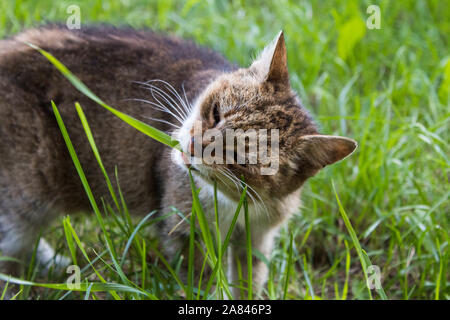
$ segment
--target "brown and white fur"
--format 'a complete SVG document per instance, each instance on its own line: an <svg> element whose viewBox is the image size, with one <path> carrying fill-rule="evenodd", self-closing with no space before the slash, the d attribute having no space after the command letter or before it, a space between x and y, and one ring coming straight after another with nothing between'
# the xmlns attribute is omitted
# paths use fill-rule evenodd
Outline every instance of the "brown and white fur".
<svg viewBox="0 0 450 320"><path fill-rule="evenodd" d="M356 141L343 137L322 135L290 86L284 37L281 32L248 68L238 68L212 50L199 47L191 42L146 31L105 27L93 27L72 31L60 26L49 26L30 30L0 42L0 250L3 255L22 258L28 255L39 233L59 215L91 210L51 110L50 100L54 100L61 113L95 196L109 197L102 173L97 166L74 107L77 100L83 107L108 172L113 172L117 164L122 189L129 208L137 214L145 214L156 208L161 215L176 207L187 216L192 209L192 198L188 174L189 166L197 186L201 188L200 199L212 224L214 220L213 183L217 182L221 234L228 229L239 199L241 188L238 178L243 177L248 187L252 246L269 258L278 229L299 209L301 188L305 181L324 167L348 156L356 147ZM200 122L204 130L214 128L223 132L227 129L278 129L280 133L279 168L275 175L261 175L262 164L186 164L186 156L192 148L193 122ZM23 42L32 43L50 52L60 60L91 89L109 104L162 130L170 132L179 140L185 155L162 145L125 124L78 92L47 60ZM177 215L172 215L158 225L160 244L169 258L178 252L186 252L190 226ZM238 283L234 260L239 259L246 275L246 265L244 215L240 214L231 242L229 272L231 282ZM267 268L263 261L253 258L253 287L260 291L266 279ZM43 238L38 249L40 262L45 265L54 254ZM0 272L15 275L19 273L18 264L0 261ZM62 264L69 263L62 257L57 257ZM204 148L208 142L200 141Z"/></svg>

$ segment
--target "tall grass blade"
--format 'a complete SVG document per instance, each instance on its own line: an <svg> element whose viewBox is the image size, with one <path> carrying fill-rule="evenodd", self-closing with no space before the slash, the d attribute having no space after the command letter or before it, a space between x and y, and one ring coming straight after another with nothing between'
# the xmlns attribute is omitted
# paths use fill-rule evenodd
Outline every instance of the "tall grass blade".
<svg viewBox="0 0 450 320"><path fill-rule="evenodd" d="M368 266L372 265L369 258L362 249L359 241L357 236L345 211L341 203L335 187L334 182L332 184L336 199L338 204L339 210L344 221L344 223L349 233L353 243L356 249L363 271L370 300L373 300L370 287L368 286L369 282L367 271ZM380 295L382 299L388 299L382 287L377 290Z"/></svg>
<svg viewBox="0 0 450 320"><path fill-rule="evenodd" d="M252 300L253 296L253 285L252 287L253 277L252 251L251 230L250 223L248 206L248 202L246 197L244 197L244 208L246 236L246 242L247 264L247 277L248 297L247 295L248 300Z"/></svg>
<svg viewBox="0 0 450 320"><path fill-rule="evenodd" d="M289 282L291 270L293 254L293 235L291 231L290 235L290 239L288 253L288 259L285 274L285 283L283 293L283 300L286 300L287 295L288 291Z"/></svg>

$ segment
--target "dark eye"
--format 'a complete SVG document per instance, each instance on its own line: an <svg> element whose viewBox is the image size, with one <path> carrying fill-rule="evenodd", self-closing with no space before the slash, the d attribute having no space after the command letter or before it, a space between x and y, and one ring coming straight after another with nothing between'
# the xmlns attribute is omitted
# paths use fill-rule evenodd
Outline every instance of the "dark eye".
<svg viewBox="0 0 450 320"><path fill-rule="evenodd" d="M221 120L219 109L219 107L218 103L215 103L213 106L213 112L214 126L216 126Z"/></svg>

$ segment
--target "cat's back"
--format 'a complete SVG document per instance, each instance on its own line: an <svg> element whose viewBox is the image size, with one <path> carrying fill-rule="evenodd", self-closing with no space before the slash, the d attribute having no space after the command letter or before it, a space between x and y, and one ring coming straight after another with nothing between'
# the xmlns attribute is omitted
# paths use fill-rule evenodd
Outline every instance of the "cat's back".
<svg viewBox="0 0 450 320"><path fill-rule="evenodd" d="M139 57L147 62L146 58L152 57L151 61L155 63L162 62L166 64L188 59L200 62L209 68L219 65L224 66L230 63L215 51L198 45L192 41L168 34L163 34L147 29L140 30L129 27L116 27L107 25L87 26L80 29L69 29L65 26L60 24L52 24L29 29L5 39L0 40L0 57L14 52L29 49L18 44L30 43L47 50L66 51L76 50L79 59L90 56L94 53L101 52L108 56L125 59L130 56L140 52L148 55Z"/></svg>
<svg viewBox="0 0 450 320"><path fill-rule="evenodd" d="M30 29L4 40L0 40L0 76L14 79L20 82L22 76L28 80L39 79L41 85L49 80L49 72L53 69L48 62L26 43L30 43L50 52L60 60L74 73L89 74L91 78L104 82L108 82L109 77L129 77L137 81L149 76L156 77L175 83L182 81L186 81L190 74L206 69L229 70L233 68L227 60L218 53L208 48L198 46L194 42L173 36L160 34L149 30L137 30L130 28L118 28L110 26L97 26L83 27L78 30L70 30L62 25L49 25L43 27ZM32 79L29 72L34 72Z"/></svg>
<svg viewBox="0 0 450 320"><path fill-rule="evenodd" d="M233 68L228 61L212 50L200 47L192 42L146 30L137 30L105 26L83 27L79 30L70 30L60 24L27 30L8 39L0 40L0 155L0 190L6 189L13 199L28 186L35 186L31 193L38 189L40 193L51 194L62 193L61 186L75 191L81 188L51 108L51 101L55 102L61 113L81 162L94 189L103 194L104 181L100 170L91 164L95 162L74 106L75 101L80 102L92 129L100 153L104 155L105 166L113 173L116 165L121 173L121 187L133 198L129 201L149 208L155 204L146 204L141 199L155 199L151 195L158 192L157 169L155 162L164 147L128 126L79 92L38 52L25 43L31 43L51 53L67 67L104 101L120 110L137 117L164 131L172 129L163 123L150 121L149 118L167 118L167 114L154 111L148 104L131 99L152 99L151 92L136 83L157 79L170 83L179 92L186 90L187 98L193 98L206 82L190 80L204 70L225 70ZM64 196L78 192L64 191ZM75 203L80 200L71 198L69 203Z"/></svg>
<svg viewBox="0 0 450 320"><path fill-rule="evenodd" d="M0 93L4 100L15 101L12 105L29 104L39 105L40 109L51 112L51 100L60 105L64 114L65 104L69 102L71 110L75 101L86 100L84 96L75 89L46 58L26 44L33 44L51 53L88 86L95 93L106 102L124 111L137 115L148 110L149 106L136 102L126 102L127 99L151 99L151 94L138 85L140 83L158 79L170 83L178 92L185 91L189 99L194 99L196 95L208 81L207 75L205 81L191 80L205 70L221 72L235 68L220 54L208 48L198 46L194 42L173 36L160 34L149 30L135 30L131 28L118 28L110 26L98 26L84 27L79 30L70 30L62 25L51 25L27 30L8 39L0 40ZM0 108L3 116L9 116L13 109L10 103L5 103ZM94 112L102 108L88 108Z"/></svg>

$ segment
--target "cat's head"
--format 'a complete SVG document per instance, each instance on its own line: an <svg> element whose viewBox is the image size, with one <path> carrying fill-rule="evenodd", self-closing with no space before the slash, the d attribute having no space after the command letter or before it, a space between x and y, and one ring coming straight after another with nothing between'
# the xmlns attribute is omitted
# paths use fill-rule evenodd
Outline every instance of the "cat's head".
<svg viewBox="0 0 450 320"><path fill-rule="evenodd" d="M306 179L314 175L321 169L344 158L353 152L357 145L355 141L345 137L320 135L315 124L290 86L285 41L281 31L273 42L263 50L258 59L254 61L250 67L223 74L214 80L198 98L189 117L175 134L175 138L179 141L184 153L174 150L172 156L175 163L186 169L190 167L194 176L200 177L208 183L216 181L219 189L231 198L238 200L240 194L236 189L241 177L257 195L263 198L282 198L300 188Z"/></svg>

